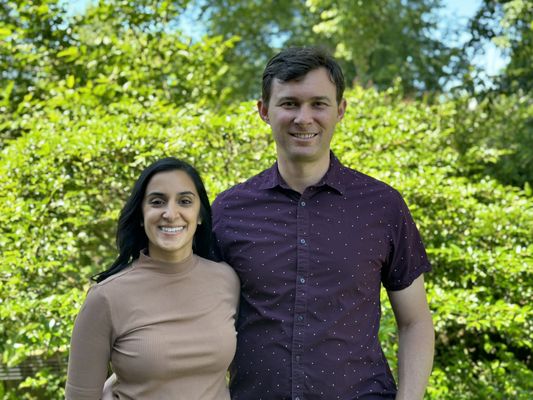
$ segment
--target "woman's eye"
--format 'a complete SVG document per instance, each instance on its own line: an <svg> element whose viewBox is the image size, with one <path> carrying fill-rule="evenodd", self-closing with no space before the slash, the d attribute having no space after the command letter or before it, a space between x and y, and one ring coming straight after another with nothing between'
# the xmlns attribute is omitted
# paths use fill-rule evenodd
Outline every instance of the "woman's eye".
<svg viewBox="0 0 533 400"><path fill-rule="evenodd" d="M163 204L164 203L163 200L159 199L152 199L149 204L154 206L158 206Z"/></svg>
<svg viewBox="0 0 533 400"><path fill-rule="evenodd" d="M186 205L190 205L192 204L192 200L187 198L186 199L182 199L180 200L180 204Z"/></svg>

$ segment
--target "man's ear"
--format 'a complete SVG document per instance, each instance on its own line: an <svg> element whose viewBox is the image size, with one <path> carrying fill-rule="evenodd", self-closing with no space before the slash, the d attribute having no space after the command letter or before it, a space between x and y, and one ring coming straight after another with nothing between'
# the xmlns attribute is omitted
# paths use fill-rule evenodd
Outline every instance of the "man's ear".
<svg viewBox="0 0 533 400"><path fill-rule="evenodd" d="M271 124L269 123L268 110L268 105L264 103L262 99L260 99L259 101L258 99L257 106L258 112L262 120L268 124Z"/></svg>
<svg viewBox="0 0 533 400"><path fill-rule="evenodd" d="M347 104L347 103L346 99L343 98L338 106L338 112L337 121L341 121L343 118L346 110Z"/></svg>

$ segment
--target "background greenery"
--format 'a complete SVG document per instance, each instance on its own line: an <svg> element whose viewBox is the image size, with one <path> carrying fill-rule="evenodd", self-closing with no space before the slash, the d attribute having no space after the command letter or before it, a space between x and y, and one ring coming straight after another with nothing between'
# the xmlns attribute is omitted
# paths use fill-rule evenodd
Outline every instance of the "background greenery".
<svg viewBox="0 0 533 400"><path fill-rule="evenodd" d="M65 364L73 321L88 288L90 275L107 267L114 258L114 230L118 213L139 171L156 158L172 154L192 162L202 173L212 200L218 192L272 164L275 154L268 127L257 117L254 103L264 62L283 44L321 44L332 50L343 64L349 82L347 114L334 138L333 149L344 163L393 185L403 193L419 226L434 267L426 279L437 332L435 364L427 399L529 399L533 390L533 275L533 62L533 6L527 1L484 1L469 25L470 41L458 47L434 38L439 0L363 2L318 0L264 1L207 0L201 1L109 0L96 2L82 15L69 15L61 1L0 1L0 347L2 368L29 365L34 369L18 382L4 381L0 387L2 399L60 399L63 395ZM503 73L488 82L470 61L487 39L506 49L510 61ZM392 366L395 362L396 331L388 303L385 299L381 336ZM184 14L204 29L204 36L192 39L179 31Z"/></svg>

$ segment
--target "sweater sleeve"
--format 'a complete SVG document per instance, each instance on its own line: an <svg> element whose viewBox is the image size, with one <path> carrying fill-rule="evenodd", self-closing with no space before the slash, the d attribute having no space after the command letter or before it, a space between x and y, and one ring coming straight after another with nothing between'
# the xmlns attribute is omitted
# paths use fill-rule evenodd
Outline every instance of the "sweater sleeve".
<svg viewBox="0 0 533 400"><path fill-rule="evenodd" d="M95 286L89 290L85 301L76 319L72 335L71 341L66 388L66 400L92 400L101 398L104 384L107 376L112 345L112 326L109 305L101 287Z"/></svg>

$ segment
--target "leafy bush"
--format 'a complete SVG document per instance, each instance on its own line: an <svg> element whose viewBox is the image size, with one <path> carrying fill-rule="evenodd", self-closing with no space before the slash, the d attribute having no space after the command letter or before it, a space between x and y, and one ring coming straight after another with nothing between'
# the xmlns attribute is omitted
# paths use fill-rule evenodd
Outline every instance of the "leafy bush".
<svg viewBox="0 0 533 400"><path fill-rule="evenodd" d="M206 177L206 184L212 194L242 178L250 171L257 171L269 160L262 155L271 144L268 136L249 124L236 128L238 122L206 113L199 116L193 116L195 110L154 103L147 109L135 102L113 105L119 112L110 114L97 108L88 119L72 117L81 115L84 108L67 98L65 104L74 104L70 112L31 120L27 125L29 133L13 141L3 150L0 165L0 191L2 199L0 252L2 288L1 293L0 315L3 321L1 350L4 364L15 365L33 354L44 358L66 352L73 321L89 283L88 277L109 265L114 256L114 229L119 210L139 172L151 161L164 155L172 155L184 158L197 165ZM43 381L31 380L31 386L43 385Z"/></svg>
<svg viewBox="0 0 533 400"><path fill-rule="evenodd" d="M114 229L119 210L135 178L149 162L169 154L189 160L201 171L212 199L220 191L272 164L275 154L268 127L257 117L254 103L243 103L221 113L193 104L176 105L153 98L141 103L127 96L101 107L87 107L95 99L81 89L62 87L55 97L37 107L24 121L26 134L6 143L0 157L0 276L1 362L14 367L30 357L66 357L73 321L89 284L88 276L107 267L114 257ZM428 393L429 399L526 399L533 388L532 356L533 311L529 300L532 296L533 234L533 199L520 189L503 185L491 177L465 176L464 156L455 148L455 120L460 106L452 102L435 106L401 100L401 93L391 90L384 94L358 88L347 92L349 109L334 138L333 149L346 164L385 181L402 191L422 232L434 269L426 278L437 331L436 361ZM38 375L27 379L15 390L7 388L3 398L31 399L44 391L43 398L62 398L65 373L42 369ZM396 344L394 320L386 300L381 334L386 352L394 366Z"/></svg>
<svg viewBox="0 0 533 400"><path fill-rule="evenodd" d="M434 313L437 335L435 365L427 398L442 399L527 399L533 388L532 358L533 308L529 300L533 295L533 244L533 200L531 195L514 187L506 186L487 176L463 176L466 167L464 155L455 148L456 123L462 102L434 106L400 101L393 89L388 96L357 89L350 99L354 109L343 122L335 146L342 158L354 167L390 183L404 194L422 234L434 269L427 277L431 307ZM384 319L392 325L392 316ZM387 342L389 356L392 342Z"/></svg>
<svg viewBox="0 0 533 400"><path fill-rule="evenodd" d="M462 98L457 101L458 106L455 120L456 128L454 139L462 155L465 174L480 177L484 175L490 175L505 184L512 185L523 188L530 193L533 186L533 101L532 94L527 94L519 91L512 94L487 94L480 102L467 98Z"/></svg>

